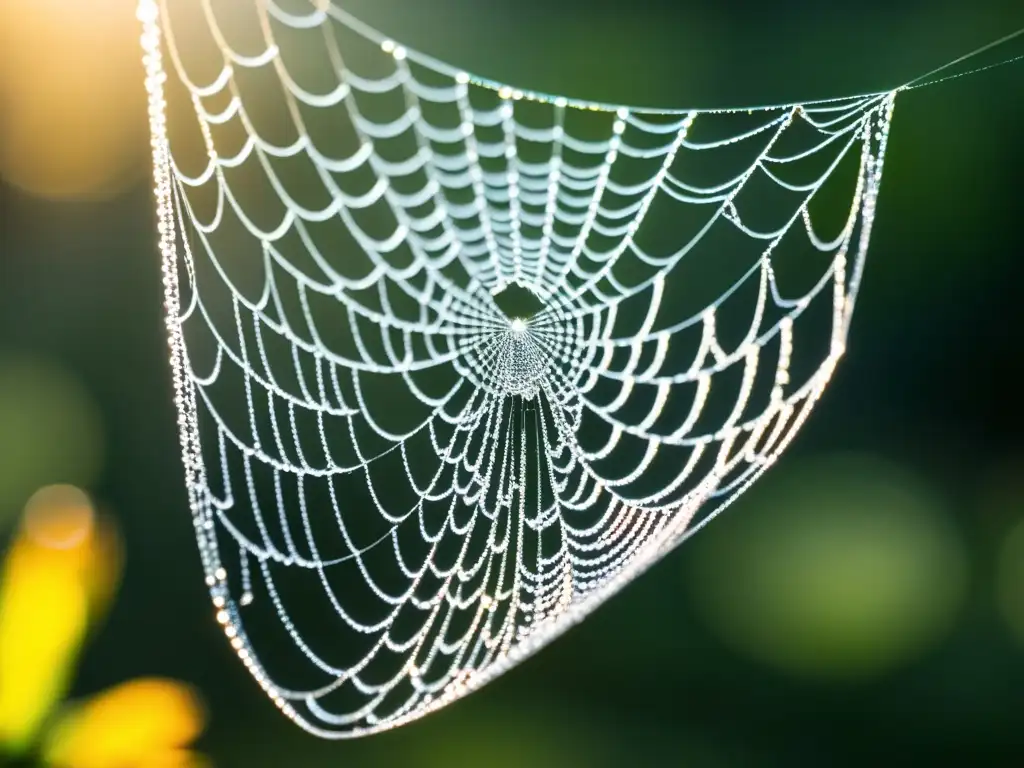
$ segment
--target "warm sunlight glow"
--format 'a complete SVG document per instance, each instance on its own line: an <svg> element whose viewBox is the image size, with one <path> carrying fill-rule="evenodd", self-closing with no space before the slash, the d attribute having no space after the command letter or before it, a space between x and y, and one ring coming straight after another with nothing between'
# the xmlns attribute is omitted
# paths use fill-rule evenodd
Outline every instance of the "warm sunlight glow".
<svg viewBox="0 0 1024 768"><path fill-rule="evenodd" d="M30 2L0 3L0 133L0 174L13 184L35 194L53 198L97 197L113 194L142 173L141 161L146 150L143 95L138 62L138 29L131 0L34 0Z"/></svg>

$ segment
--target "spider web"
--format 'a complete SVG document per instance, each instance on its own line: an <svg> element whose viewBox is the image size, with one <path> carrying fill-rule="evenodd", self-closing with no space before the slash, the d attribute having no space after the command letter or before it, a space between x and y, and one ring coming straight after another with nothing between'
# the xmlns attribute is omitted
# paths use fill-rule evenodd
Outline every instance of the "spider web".
<svg viewBox="0 0 1024 768"><path fill-rule="evenodd" d="M592 103L524 91L470 75L391 41L326 1L141 0L143 31L171 360L188 491L202 560L218 619L243 663L282 711L314 734L337 738L364 735L409 722L476 689L544 646L619 590L734 499L776 460L805 421L843 353L875 209L895 91L843 99L737 110L651 110ZM531 298L537 310L502 309L516 290Z"/></svg>

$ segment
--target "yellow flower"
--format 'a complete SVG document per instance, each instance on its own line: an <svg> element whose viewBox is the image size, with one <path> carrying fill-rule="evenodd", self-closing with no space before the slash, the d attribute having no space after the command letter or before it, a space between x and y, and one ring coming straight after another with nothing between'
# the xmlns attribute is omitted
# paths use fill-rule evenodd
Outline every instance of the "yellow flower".
<svg viewBox="0 0 1024 768"><path fill-rule="evenodd" d="M54 768L195 768L205 762L187 748L202 731L205 717L197 696L188 687L175 681L154 679L129 681L79 704L57 709L70 686L78 653L90 627L101 616L115 590L122 561L116 533L110 523L97 516L86 494L70 486L52 486L39 491L28 503L22 524L7 554L0 583L0 756L23 757L37 750L43 763Z"/></svg>
<svg viewBox="0 0 1024 768"><path fill-rule="evenodd" d="M180 749L195 739L202 730L202 715L195 696L178 682L149 679L128 682L99 695L76 710L71 710L55 728L43 753L51 765L78 768L129 768L143 765L147 768L191 768L202 764L198 757Z"/></svg>

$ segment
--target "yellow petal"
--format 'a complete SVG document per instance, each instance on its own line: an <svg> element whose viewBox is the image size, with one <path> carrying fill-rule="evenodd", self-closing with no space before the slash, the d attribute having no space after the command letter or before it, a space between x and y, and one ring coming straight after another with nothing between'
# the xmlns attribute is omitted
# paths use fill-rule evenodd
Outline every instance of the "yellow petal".
<svg viewBox="0 0 1024 768"><path fill-rule="evenodd" d="M96 529L93 508L84 493L69 486L48 486L35 494L26 507L24 522L7 555L0 584L0 743L11 754L28 748L55 702L65 694L79 647L87 631L91 606L100 602L110 593L116 580L117 562L109 535Z"/></svg>
<svg viewBox="0 0 1024 768"><path fill-rule="evenodd" d="M122 684L99 695L66 714L56 725L43 752L48 764L62 768L182 768L203 765L199 756L184 750L203 730L205 717L200 702L190 688L175 681L156 679L139 679Z"/></svg>

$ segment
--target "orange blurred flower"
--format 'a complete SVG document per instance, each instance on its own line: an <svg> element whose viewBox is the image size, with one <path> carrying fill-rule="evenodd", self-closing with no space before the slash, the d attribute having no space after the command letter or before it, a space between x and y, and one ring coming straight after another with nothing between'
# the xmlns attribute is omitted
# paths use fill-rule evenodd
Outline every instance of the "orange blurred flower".
<svg viewBox="0 0 1024 768"><path fill-rule="evenodd" d="M205 716L196 694L186 685L172 680L142 679L121 684L84 702L61 707L60 703L69 690L78 653L89 629L104 612L116 588L121 568L121 554L116 532L108 521L98 518L86 494L71 486L51 486L38 491L27 504L22 525L8 552L0 580L0 758L37 755L42 763L53 768L194 768L206 762L187 748L203 730Z"/></svg>

